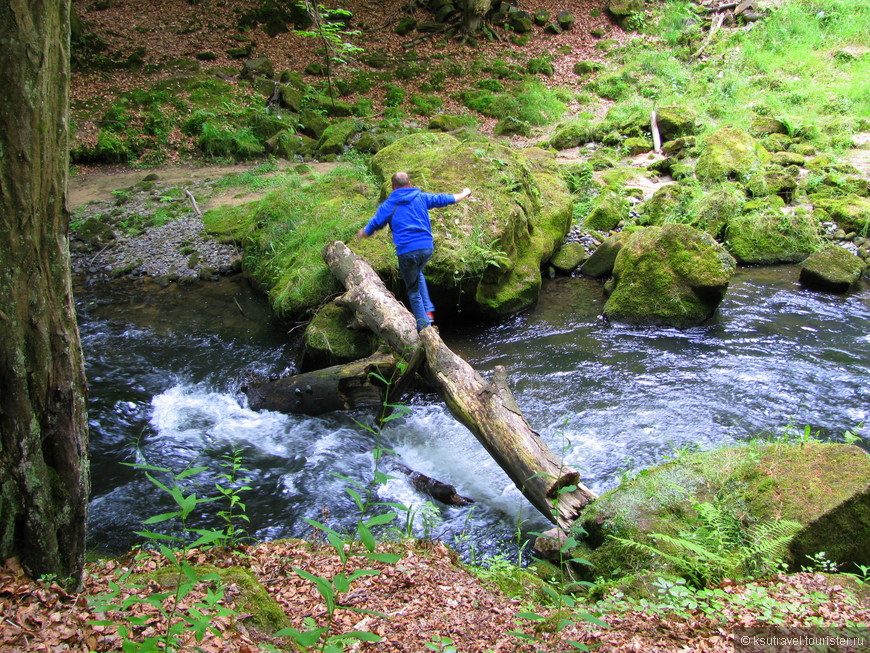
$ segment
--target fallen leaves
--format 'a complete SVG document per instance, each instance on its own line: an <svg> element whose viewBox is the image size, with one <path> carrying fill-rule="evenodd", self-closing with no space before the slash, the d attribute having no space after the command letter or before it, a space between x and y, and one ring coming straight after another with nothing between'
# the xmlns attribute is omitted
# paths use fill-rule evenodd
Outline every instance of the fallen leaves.
<svg viewBox="0 0 870 653"><path fill-rule="evenodd" d="M501 652L508 653L530 652L540 648L509 635L513 629L532 633L533 624L517 625L516 615L528 608L487 586L459 565L454 554L440 543L405 542L388 545L403 556L395 566L351 556L345 569L332 549L298 540L264 543L234 551L195 551L187 558L191 564L248 568L281 608L294 628L305 629L306 616L323 626L326 613L324 603L313 584L292 572L293 566L322 577L358 569L378 569L380 575L360 577L340 599L333 623L334 634L363 629L385 638L380 644L357 642L351 650L364 651L421 653L434 638L450 637L456 649L465 653ZM0 570L0 653L28 651L52 653L120 650L121 640L115 625L94 625L95 620L107 618L94 612L88 600L107 590L124 571L152 573L167 566L164 559L154 552L136 562L132 557L89 564L81 593L69 594L55 584L44 586L4 568ZM581 622L568 627L557 636L547 632L540 633L549 650L575 650L567 641L576 641L610 653L653 652L731 652L733 628L765 626L756 602L735 600L723 613L714 618L698 610L686 617L639 610L622 611L605 616L609 630ZM870 602L857 600L827 575L807 573L781 576L749 586L728 584L721 589L738 599L762 593L772 606L801 604L805 609L774 615L778 621L790 626L832 626L870 622ZM212 618L213 631L197 644L190 635L187 643L213 653L255 653L263 643L287 650L288 644L254 628L249 614ZM132 628L136 637L155 636L164 631L165 623L155 607L140 601L123 614L108 612L108 618ZM238 588L230 581L224 586L226 607L237 609ZM208 588L204 586L185 598L185 605L201 600ZM147 598L150 589L122 589L122 595ZM136 583L159 592L167 589L154 581ZM140 626L130 626L134 617L141 617Z"/></svg>

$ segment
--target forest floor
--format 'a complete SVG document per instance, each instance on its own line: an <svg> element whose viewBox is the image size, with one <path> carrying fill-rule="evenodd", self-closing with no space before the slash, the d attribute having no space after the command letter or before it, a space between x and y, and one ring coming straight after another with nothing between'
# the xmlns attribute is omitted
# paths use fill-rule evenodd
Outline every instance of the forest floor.
<svg viewBox="0 0 870 653"><path fill-rule="evenodd" d="M312 582L302 577L296 570L326 579L363 568L379 572L356 579L349 591L338 595L329 635L365 630L383 639L378 643L348 642L345 650L422 653L428 650L473 653L591 650L607 653L686 652L867 651L870 604L849 578L818 573L783 574L749 584L722 583L717 601L700 600L692 593L631 605L614 601L596 606L577 605L574 610L532 606L530 599L509 598L468 571L442 543L410 541L383 545L402 556L396 564L374 562L352 555L345 566L330 546L296 541L269 542L231 550L191 551L187 560L203 572L215 568L226 570L221 586L223 594L212 609L202 608L216 584L205 581L185 596L172 616L179 571L157 553L146 553L136 560L131 556L87 564L83 591L70 594L49 579L39 583L25 578L10 560L0 571L0 652L122 651L118 625L130 628L130 640L164 637L168 625L200 620L194 611L198 605L211 628L199 643L190 624L178 628L178 650L212 653L253 653L260 650L292 650L288 638L274 638L275 627L309 628L307 618L322 627L330 623L325 601ZM751 635L762 637L863 637L864 645L815 648L805 644L789 646L745 645ZM269 609L262 598L252 597L244 578L255 578L284 615L263 625ZM99 613L93 607L98 596L112 593L113 587L119 588L111 605L127 605L126 609ZM608 627L587 623L580 614L595 613ZM218 608L227 608L235 614L217 615ZM569 623L557 632L556 626L563 617ZM127 570L137 575L119 581ZM532 610L539 616L522 619ZM93 623L103 619L112 625Z"/></svg>

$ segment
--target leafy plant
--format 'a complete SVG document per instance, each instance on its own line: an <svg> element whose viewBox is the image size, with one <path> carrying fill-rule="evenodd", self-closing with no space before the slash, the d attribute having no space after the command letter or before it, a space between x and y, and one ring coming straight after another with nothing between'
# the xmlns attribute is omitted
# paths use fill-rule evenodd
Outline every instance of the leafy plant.
<svg viewBox="0 0 870 653"><path fill-rule="evenodd" d="M693 506L698 513L697 526L691 531L673 535L662 533L650 533L649 537L656 542L658 546L626 538L612 538L625 546L648 554L654 559L662 560L687 577L698 587L715 585L725 579L753 579L775 571L780 565L791 539L801 528L799 523L786 520L766 520L747 527L733 514L725 508L709 502L703 502Z"/></svg>
<svg viewBox="0 0 870 653"><path fill-rule="evenodd" d="M351 15L349 11L339 8L329 9L320 3L316 3L311 0L301 0L296 5L306 12L311 19L312 25L311 29L295 31L298 35L319 40L322 46L330 99L334 105L335 94L333 90L334 64L346 64L350 55L360 55L365 50L346 40L351 36L359 35L359 31L346 29L341 19Z"/></svg>
<svg viewBox="0 0 870 653"><path fill-rule="evenodd" d="M192 633L196 641L200 643L208 632L219 632L211 624L212 617L234 615L234 611L222 605L223 597L219 576L213 572L203 574L188 563L185 556L193 548L216 545L227 537L222 530L191 528L189 518L200 505L214 501L216 497L202 498L192 491L188 492L182 481L205 471L205 467L190 468L174 474L171 469L145 464L124 464L144 471L150 482L172 499L176 509L147 518L143 523L149 525L178 520L182 535L175 535L148 530L136 532L156 548L169 564L173 578L164 584L168 589L164 591L152 591L143 598L129 591L146 589L143 585L137 585L132 578L132 568L123 572L117 582L110 583L109 591L94 598L91 602L94 611L99 613L124 612L137 604L145 604L152 607L159 617L156 621L146 616L126 615L123 624L108 618L94 624L115 626L122 639L124 653L154 651L175 651L183 648L187 633ZM182 608L185 599L202 586L206 587L205 595ZM148 623L157 634L140 637L138 627ZM157 479L157 475L169 475L171 482L166 484ZM142 553L137 560L148 556Z"/></svg>

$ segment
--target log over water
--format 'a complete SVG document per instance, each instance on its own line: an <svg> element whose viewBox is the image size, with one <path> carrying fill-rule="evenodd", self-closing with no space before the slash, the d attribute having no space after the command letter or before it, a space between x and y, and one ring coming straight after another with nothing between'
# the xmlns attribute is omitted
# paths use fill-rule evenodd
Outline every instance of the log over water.
<svg viewBox="0 0 870 653"><path fill-rule="evenodd" d="M347 289L335 302L352 308L361 320L406 360L416 358L421 350L425 352L425 372L437 387L454 416L470 430L526 497L542 514L562 528L568 528L587 504L597 497L592 491L580 483L579 473L565 465L527 423L507 386L505 368L496 368L492 382L487 382L467 363L446 346L435 329L429 326L418 334L414 317L389 291L371 267L341 242L335 241L324 247L323 256L335 276Z"/></svg>

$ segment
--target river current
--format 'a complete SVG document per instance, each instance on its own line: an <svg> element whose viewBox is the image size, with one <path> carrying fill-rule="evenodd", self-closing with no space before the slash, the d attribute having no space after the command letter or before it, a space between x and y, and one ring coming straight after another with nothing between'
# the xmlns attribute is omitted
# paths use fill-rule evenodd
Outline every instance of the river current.
<svg viewBox="0 0 870 653"><path fill-rule="evenodd" d="M546 280L537 306L498 325L470 325L441 331L445 342L486 376L497 365L505 365L518 403L531 425L582 474L584 483L599 493L618 484L623 477L664 461L683 449L705 449L810 429L820 438L840 440L847 429L870 440L870 284L842 297L808 291L798 285L796 267L739 269L715 317L706 325L685 331L611 326L599 318L604 301L600 282L582 278ZM257 539L308 536L312 528L304 519L315 519L339 530L351 529L359 515L345 487L372 480L374 439L369 412L308 417L248 410L241 388L249 377L292 372L295 352L286 328L271 317L265 300L238 278L144 294L125 282L108 289L77 289L78 312L90 390L92 494L89 528L90 548L115 554L140 541L141 520L174 507L144 473L123 463L139 462L180 471L192 465L208 469L189 480L199 496L212 496L226 456L239 450L251 489L243 493L250 534ZM459 425L433 393L410 398L410 415L385 427L381 441L408 467L451 484L476 502L473 507L432 507L398 474L378 490L378 499L410 507L396 525L419 536L438 536L472 560L498 554L515 555L530 532L548 527L464 426ZM203 504L193 525L217 524L218 503Z"/></svg>

